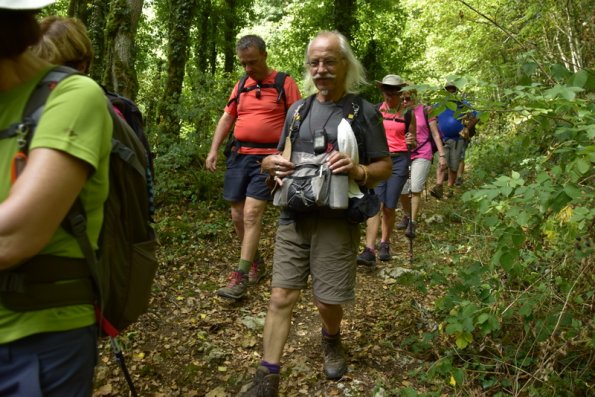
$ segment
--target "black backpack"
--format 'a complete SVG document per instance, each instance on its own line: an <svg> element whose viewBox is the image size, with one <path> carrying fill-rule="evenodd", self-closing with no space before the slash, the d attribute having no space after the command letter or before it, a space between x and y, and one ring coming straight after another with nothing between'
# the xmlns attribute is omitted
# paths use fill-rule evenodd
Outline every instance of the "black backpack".
<svg viewBox="0 0 595 397"><path fill-rule="evenodd" d="M106 96L114 107L117 108L124 117L127 123L136 134L143 145L148 156L149 163L149 167L152 177L155 177L154 168L154 161L155 155L152 151L145 132L145 121L142 113L135 102L128 98L114 92L109 91L104 85L102 87Z"/></svg>
<svg viewBox="0 0 595 397"><path fill-rule="evenodd" d="M104 334L114 337L147 310L153 280L158 264L155 254L157 239L151 224L150 208L152 200L147 178L150 174L148 158L145 148L131 127L115 113L110 103L106 101L113 123L113 134L109 168L109 194L104 206L104 219L100 236L98 253L94 252L86 233L86 214L80 199L76 200L62 224L63 228L75 237L86 259L76 259L45 255L37 255L16 268L0 272L0 302L14 311L24 311L78 304L95 304L99 323ZM23 154L27 153L36 126L50 92L59 82L72 75L81 73L67 67L60 66L52 69L34 90L26 106L22 121L0 132L0 139L10 137L27 130L26 140L20 148ZM71 281L66 284L58 282L66 279Z"/></svg>

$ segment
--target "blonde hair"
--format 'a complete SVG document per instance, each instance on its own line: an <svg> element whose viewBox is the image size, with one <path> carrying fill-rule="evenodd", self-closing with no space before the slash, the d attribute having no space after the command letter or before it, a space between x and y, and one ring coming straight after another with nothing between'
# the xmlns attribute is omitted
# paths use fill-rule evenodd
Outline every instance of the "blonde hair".
<svg viewBox="0 0 595 397"><path fill-rule="evenodd" d="M51 16L43 19L40 23L42 36L38 43L32 47L32 51L40 57L54 64L70 66L87 74L93 55L93 48L85 27L81 21L75 18L56 16Z"/></svg>
<svg viewBox="0 0 595 397"><path fill-rule="evenodd" d="M309 60L308 55L310 49L315 40L321 37L334 37L338 40L340 53L345 59L347 63L347 69L345 81L345 92L352 93L357 93L359 86L367 84L365 76L365 71L362 65L355 56L345 36L337 31L321 31L310 41L306 49L305 58L306 65ZM312 77L307 67L306 67L304 84L305 90L308 94L314 93L317 90Z"/></svg>

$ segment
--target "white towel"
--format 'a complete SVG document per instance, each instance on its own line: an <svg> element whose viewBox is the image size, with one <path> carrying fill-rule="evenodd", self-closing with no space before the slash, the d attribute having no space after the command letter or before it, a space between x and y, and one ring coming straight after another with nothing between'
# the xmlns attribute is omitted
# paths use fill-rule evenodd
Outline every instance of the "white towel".
<svg viewBox="0 0 595 397"><path fill-rule="evenodd" d="M342 119L337 129L337 142L339 151L348 154L351 158L354 166L358 166L359 162L358 146L356 138L350 124L346 119ZM358 184L351 178L349 178L349 184L348 197L350 198L355 197L362 198L363 194L360 189Z"/></svg>

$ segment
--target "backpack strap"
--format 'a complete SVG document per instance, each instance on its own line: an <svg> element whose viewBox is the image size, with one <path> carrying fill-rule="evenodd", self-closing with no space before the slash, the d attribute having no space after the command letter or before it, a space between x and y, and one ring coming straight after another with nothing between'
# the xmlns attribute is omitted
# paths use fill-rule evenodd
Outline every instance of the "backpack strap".
<svg viewBox="0 0 595 397"><path fill-rule="evenodd" d="M293 115L289 130L289 137L291 142L295 143L299 135L299 130L303 121L309 112L312 106L312 104L315 98L316 94L312 94L304 100L302 104L297 107Z"/></svg>
<svg viewBox="0 0 595 397"><path fill-rule="evenodd" d="M423 110L424 117L426 125L428 129L428 136L426 140L422 143L418 145L415 149L410 152L413 154L417 154L419 150L420 149L431 141L432 137L432 135L429 123L428 114L426 107L424 107Z"/></svg>
<svg viewBox="0 0 595 397"><path fill-rule="evenodd" d="M256 89L269 88L274 88L277 90L278 94L276 101L276 103L280 103L281 99L283 98L285 104L285 108L287 111L287 101L285 92L284 87L285 79L287 78L288 74L284 72L277 72L274 83L269 83L263 84L262 82L258 81L256 85L245 87L245 84L249 76L246 74L242 76L238 83L238 88L236 94L236 96L229 100L227 106L228 106L235 101L239 106L240 96L242 93L246 93L252 91Z"/></svg>
<svg viewBox="0 0 595 397"><path fill-rule="evenodd" d="M288 74L284 72L277 72L277 74L275 78L275 88L277 89L278 95L276 102L277 103L281 102L280 101L282 97L284 101L284 103L286 111L288 107L287 104L287 100L284 87L285 81L286 77L287 79Z"/></svg>
<svg viewBox="0 0 595 397"><path fill-rule="evenodd" d="M26 104L20 121L12 124L8 127L0 131L0 139L11 138L21 133L24 135L22 139L19 143L19 149L27 154L36 127L43 110L48 97L59 82L69 76L81 73L74 69L64 66L56 66L49 71L40 81L33 90Z"/></svg>
<svg viewBox="0 0 595 397"><path fill-rule="evenodd" d="M238 82L238 88L236 92L236 96L232 98L228 101L227 106L231 105L234 101L238 104L239 104L239 99L240 95L242 92L246 92L244 88L246 82L249 76L245 73L240 79Z"/></svg>

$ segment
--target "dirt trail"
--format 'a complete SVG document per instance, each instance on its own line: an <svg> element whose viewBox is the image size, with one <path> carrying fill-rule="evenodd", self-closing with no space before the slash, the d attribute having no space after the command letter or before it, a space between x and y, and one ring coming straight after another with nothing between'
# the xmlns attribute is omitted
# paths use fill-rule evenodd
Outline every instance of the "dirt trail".
<svg viewBox="0 0 595 397"><path fill-rule="evenodd" d="M270 279L251 289L248 297L238 302L231 302L216 296L215 290L223 284L238 256L238 250L234 235L229 233L203 242L189 237L184 244L163 248L160 253L162 265L155 283L155 291L150 311L122 337L130 373L141 396L205 396L212 397L235 396L242 384L249 382L260 358L262 327L269 296ZM395 231L392 246L393 260L380 264L374 272L358 269L356 302L346 307L342 331L349 358L349 372L340 382L328 381L324 378L320 353L320 322L309 291L305 291L294 313L293 324L282 362L281 396L353 396L388 395L399 387L412 385L407 372L425 365L423 361L410 352L404 342L434 326L425 314L434 298L435 291L422 294L412 287L399 285L389 273L409 268L408 243L401 231ZM100 345L100 353L95 396L128 396L128 389L107 344ZM441 260L436 249L440 242L434 226L421 222L414 248L416 254L415 267L420 269L420 263ZM275 226L275 209L268 209L261 247L270 267ZM424 201L428 216L435 212L437 200ZM180 209L180 216L187 216L192 210ZM190 217L187 222L204 222ZM228 216L227 211L213 216Z"/></svg>

